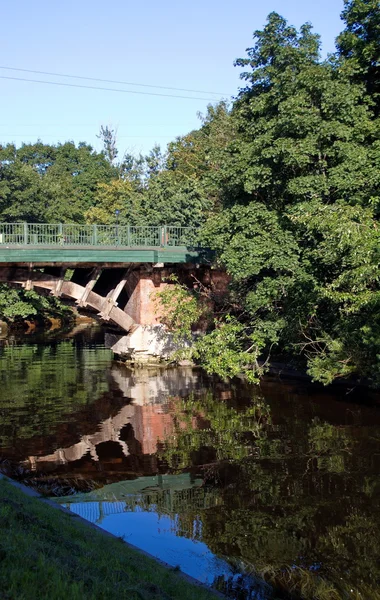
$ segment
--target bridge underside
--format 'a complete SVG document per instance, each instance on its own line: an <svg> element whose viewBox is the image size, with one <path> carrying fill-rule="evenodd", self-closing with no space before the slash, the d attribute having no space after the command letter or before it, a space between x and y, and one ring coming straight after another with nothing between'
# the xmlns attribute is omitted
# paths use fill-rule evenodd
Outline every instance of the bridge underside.
<svg viewBox="0 0 380 600"><path fill-rule="evenodd" d="M226 290L226 276L211 269L210 264L212 256L208 250L199 247L200 241L199 231L195 228L166 225L157 226L107 225L0 223L0 281L29 290L34 289L50 294L75 301L79 308L93 309L101 320L114 324L121 330L121 335L109 334L107 343L115 353L127 357L169 357L175 349L175 337L165 328L163 308L157 297L158 292L173 284L169 277L175 273L177 279L189 288L207 286Z"/></svg>
<svg viewBox="0 0 380 600"><path fill-rule="evenodd" d="M163 280L175 272L181 280L191 282L191 272L196 274L197 279L204 277L203 273L210 268L205 266L209 259L207 252L196 248L166 243L170 236L163 236L163 245L149 246L145 245L135 246L118 245L116 238L111 245L71 245L66 241L61 243L64 238L53 237L51 243L43 243L50 237L29 234L24 236L28 243L22 243L23 236L15 236L13 229L18 226L12 225L13 238L6 228L0 236L0 281L27 289L46 290L56 296L74 300L80 308L93 309L103 321L115 323L123 332L129 332L138 325L155 325L159 322L153 293L169 284ZM45 226L52 228L65 226ZM39 225L30 227L46 227Z"/></svg>
<svg viewBox="0 0 380 600"><path fill-rule="evenodd" d="M11 285L20 286L27 290L44 290L55 296L74 300L78 307L93 310L103 322L109 322L117 326L123 332L131 333L139 326L159 326L163 315L155 293L173 284L170 280L170 276L175 274L179 281L191 288L197 285L213 286L216 290L225 291L226 287L225 275L212 269L208 265L176 264L127 262L90 262L72 261L65 263L62 257L60 261L47 263L48 261L0 263L0 282L5 282Z"/></svg>

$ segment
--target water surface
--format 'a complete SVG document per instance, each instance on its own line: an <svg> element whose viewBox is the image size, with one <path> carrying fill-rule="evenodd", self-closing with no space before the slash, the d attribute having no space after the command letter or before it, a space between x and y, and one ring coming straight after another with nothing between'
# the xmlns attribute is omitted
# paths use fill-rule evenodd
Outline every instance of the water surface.
<svg viewBox="0 0 380 600"><path fill-rule="evenodd" d="M235 598L283 598L287 592L307 598L331 596L333 587L339 597L375 598L380 584L380 405L376 407L377 395L358 389L337 388L328 390L302 382L283 382L268 378L258 388L237 381L230 384L206 377L200 370L131 371L112 361L111 352L103 347L101 334L88 331L66 339L17 341L10 339L0 341L0 456L7 468L17 469L20 477L82 516L203 581L229 592Z"/></svg>

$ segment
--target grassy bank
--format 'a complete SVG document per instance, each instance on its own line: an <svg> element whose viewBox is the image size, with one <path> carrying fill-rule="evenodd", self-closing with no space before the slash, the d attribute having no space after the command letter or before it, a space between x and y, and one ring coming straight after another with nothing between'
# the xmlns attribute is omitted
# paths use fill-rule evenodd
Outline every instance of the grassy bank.
<svg viewBox="0 0 380 600"><path fill-rule="evenodd" d="M24 600L75 600L113 598L133 600L173 599L206 600L216 597L211 592L190 584L175 572L165 568L155 561L130 548L122 540L113 539L80 522L78 518L54 509L35 498L28 497L5 480L0 480L0 598Z"/></svg>

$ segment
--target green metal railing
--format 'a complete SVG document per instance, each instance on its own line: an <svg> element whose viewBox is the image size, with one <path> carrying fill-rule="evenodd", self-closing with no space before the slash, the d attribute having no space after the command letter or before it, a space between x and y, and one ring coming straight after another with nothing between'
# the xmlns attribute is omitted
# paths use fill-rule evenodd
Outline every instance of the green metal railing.
<svg viewBox="0 0 380 600"><path fill-rule="evenodd" d="M198 229L190 227L165 226L97 225L14 223L0 223L0 245L45 246L72 246L139 247L198 247Z"/></svg>

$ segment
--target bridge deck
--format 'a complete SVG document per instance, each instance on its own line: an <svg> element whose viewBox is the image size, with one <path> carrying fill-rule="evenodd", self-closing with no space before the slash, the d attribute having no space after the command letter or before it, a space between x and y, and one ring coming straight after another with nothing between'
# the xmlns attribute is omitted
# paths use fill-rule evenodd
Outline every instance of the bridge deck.
<svg viewBox="0 0 380 600"><path fill-rule="evenodd" d="M108 264L112 265L130 263L189 263L208 262L207 253L198 246L198 229L173 226L145 227L111 225L42 224L12 223L0 223L0 264L22 264L33 263L37 265L57 264Z"/></svg>
<svg viewBox="0 0 380 600"><path fill-rule="evenodd" d="M205 262L205 252L200 250L192 249L185 247L150 248L146 247L135 247L131 248L125 247L59 246L8 245L0 244L0 264L20 264L33 263L41 266L47 264L104 264L147 263L192 263Z"/></svg>

